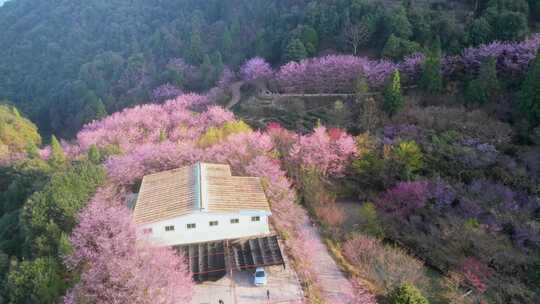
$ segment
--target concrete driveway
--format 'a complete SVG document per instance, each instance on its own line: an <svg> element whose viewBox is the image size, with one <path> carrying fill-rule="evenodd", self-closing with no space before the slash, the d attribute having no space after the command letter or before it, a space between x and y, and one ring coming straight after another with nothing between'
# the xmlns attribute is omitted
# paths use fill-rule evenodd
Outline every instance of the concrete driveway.
<svg viewBox="0 0 540 304"><path fill-rule="evenodd" d="M215 282L206 282L196 285L195 289L195 293L192 304L218 304L220 299L225 304L244 304L293 303L300 303L303 299L303 293L297 276L293 269L288 264L285 270L282 266L273 266L265 268L268 275L268 286L259 287L253 286L253 276L251 271L233 271L231 280L230 274ZM267 290L270 291L270 302L267 298Z"/></svg>

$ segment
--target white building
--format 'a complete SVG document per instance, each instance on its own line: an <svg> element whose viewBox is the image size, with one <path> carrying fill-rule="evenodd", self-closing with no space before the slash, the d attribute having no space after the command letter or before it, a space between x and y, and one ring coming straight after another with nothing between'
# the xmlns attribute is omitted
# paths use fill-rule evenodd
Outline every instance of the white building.
<svg viewBox="0 0 540 304"><path fill-rule="evenodd" d="M229 165L198 163L191 166L144 176L134 210L134 220L138 227L138 237L147 239L157 245L177 245L256 236L269 234L268 218L271 214L268 202L259 179L255 177L242 177L232 176Z"/></svg>

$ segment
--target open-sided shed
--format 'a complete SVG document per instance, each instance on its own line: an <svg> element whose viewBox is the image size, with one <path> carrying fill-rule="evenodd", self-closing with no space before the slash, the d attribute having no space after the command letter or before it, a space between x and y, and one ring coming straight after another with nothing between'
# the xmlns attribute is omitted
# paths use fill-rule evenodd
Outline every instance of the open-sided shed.
<svg viewBox="0 0 540 304"><path fill-rule="evenodd" d="M276 235L271 236L242 240L232 243L231 249L234 265L238 271L258 267L280 265L284 265L283 255L279 246L279 243Z"/></svg>
<svg viewBox="0 0 540 304"><path fill-rule="evenodd" d="M200 282L210 280L214 281L223 277L226 273L225 257L226 253L225 241L216 241L214 242L208 242L175 246L176 249L182 251L193 275L194 280Z"/></svg>
<svg viewBox="0 0 540 304"><path fill-rule="evenodd" d="M175 250L182 251L193 275L194 280L200 282L210 280L214 281L222 278L231 267L239 271L244 270L277 265L285 265L282 253L279 244L278 239L276 235L255 238L232 240L231 241L225 240L174 246Z"/></svg>

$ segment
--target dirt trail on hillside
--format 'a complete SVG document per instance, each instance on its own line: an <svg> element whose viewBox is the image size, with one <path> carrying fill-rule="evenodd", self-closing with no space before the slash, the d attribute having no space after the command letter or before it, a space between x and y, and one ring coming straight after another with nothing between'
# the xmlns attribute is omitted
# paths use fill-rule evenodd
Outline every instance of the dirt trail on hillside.
<svg viewBox="0 0 540 304"><path fill-rule="evenodd" d="M242 81L238 81L231 84L230 89L232 93L232 97L228 104L227 103L226 109L230 110L233 107L239 102L241 98L241 94L240 90L241 86L245 83Z"/></svg>
<svg viewBox="0 0 540 304"><path fill-rule="evenodd" d="M314 245L316 254L314 267L321 281L322 291L322 296L325 302L329 304L373 304L377 302L367 289L360 287L353 287L349 280L339 268L332 256L331 256L316 227L313 227L309 222L304 224L306 229L311 235L314 241L316 241Z"/></svg>

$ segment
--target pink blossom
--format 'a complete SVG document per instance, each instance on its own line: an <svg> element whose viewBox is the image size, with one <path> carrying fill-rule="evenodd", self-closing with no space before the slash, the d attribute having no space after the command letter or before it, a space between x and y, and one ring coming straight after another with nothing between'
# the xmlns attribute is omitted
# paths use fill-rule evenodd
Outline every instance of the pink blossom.
<svg viewBox="0 0 540 304"><path fill-rule="evenodd" d="M244 63L240 69L240 74L243 80L249 82L260 80L267 80L273 76L273 71L269 63L266 62L263 58L259 57L254 58L250 59Z"/></svg>
<svg viewBox="0 0 540 304"><path fill-rule="evenodd" d="M83 269L80 280L66 296L64 303L168 303L186 303L190 301L193 291L193 282L190 274L187 270L182 255L168 248L156 248L143 243L136 243L136 229L131 220L131 215L129 210L121 204L110 187L99 191L88 205L79 215L79 224L74 230L70 238L73 249L73 253L65 258L66 265L70 268L78 268Z"/></svg>
<svg viewBox="0 0 540 304"><path fill-rule="evenodd" d="M290 160L295 163L303 167L308 167L316 169L325 174L333 174L338 175L342 174L356 152L356 145L354 139L349 135L342 131L334 130L329 134L324 126L318 126L312 134L301 136L296 144L294 144L290 152Z"/></svg>

